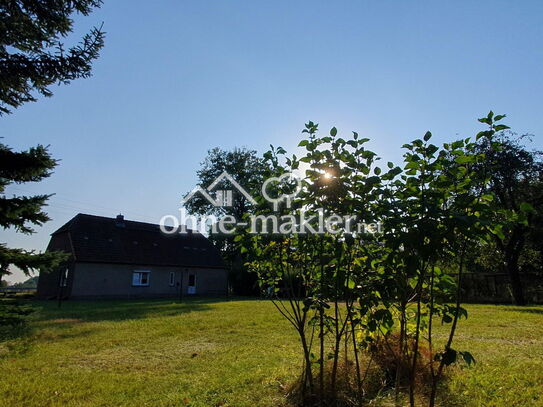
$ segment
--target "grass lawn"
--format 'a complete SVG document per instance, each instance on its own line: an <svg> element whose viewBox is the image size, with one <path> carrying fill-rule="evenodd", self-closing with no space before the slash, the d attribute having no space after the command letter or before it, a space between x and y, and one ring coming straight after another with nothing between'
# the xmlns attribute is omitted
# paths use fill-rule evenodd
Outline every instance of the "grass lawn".
<svg viewBox="0 0 543 407"><path fill-rule="evenodd" d="M42 310L35 315L30 333L0 343L0 406L189 406L274 407L284 404L284 388L299 372L300 361L296 335L269 302L252 300L215 301L202 299L178 303L167 300L81 302L67 301L58 310L55 302L35 302ZM520 308L507 306L469 305L469 320L462 320L455 345L455 349L471 351L478 363L472 368L454 367L451 372L442 406L543 406L543 307ZM380 401L380 405L387 405L387 399Z"/></svg>

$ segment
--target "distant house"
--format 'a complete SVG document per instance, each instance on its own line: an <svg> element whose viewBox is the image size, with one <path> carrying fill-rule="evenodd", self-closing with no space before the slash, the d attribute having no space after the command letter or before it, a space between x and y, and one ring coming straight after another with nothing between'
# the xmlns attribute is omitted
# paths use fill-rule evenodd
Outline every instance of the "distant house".
<svg viewBox="0 0 543 407"><path fill-rule="evenodd" d="M159 297L178 297L190 295L227 295L227 272L219 252L206 237L196 232L169 235L161 232L158 225L125 220L122 215L112 218L79 214L53 233L47 250L58 250L70 253L72 258L64 268L47 273L40 273L37 294L39 298L118 298Z"/></svg>

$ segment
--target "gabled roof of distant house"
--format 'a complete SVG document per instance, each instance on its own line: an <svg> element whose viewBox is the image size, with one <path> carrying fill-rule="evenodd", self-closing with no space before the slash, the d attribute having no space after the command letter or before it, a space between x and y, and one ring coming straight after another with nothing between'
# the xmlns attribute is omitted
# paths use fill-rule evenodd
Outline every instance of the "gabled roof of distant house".
<svg viewBox="0 0 543 407"><path fill-rule="evenodd" d="M174 266L212 268L224 268L224 264L219 252L206 237L195 231L188 233L165 234L160 230L159 225L126 220L121 216L110 218L84 214L80 213L52 234L52 238L47 250L63 250L71 253L77 262L128 264L141 265Z"/></svg>

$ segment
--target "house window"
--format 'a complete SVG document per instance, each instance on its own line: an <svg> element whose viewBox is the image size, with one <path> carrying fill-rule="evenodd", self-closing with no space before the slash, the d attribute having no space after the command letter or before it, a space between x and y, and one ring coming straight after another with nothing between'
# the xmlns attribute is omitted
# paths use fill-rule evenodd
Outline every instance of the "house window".
<svg viewBox="0 0 543 407"><path fill-rule="evenodd" d="M133 276L132 285L135 286L149 286L150 275L150 271L142 270L138 270L133 272Z"/></svg>
<svg viewBox="0 0 543 407"><path fill-rule="evenodd" d="M169 279L169 284L170 286L174 286L175 282L175 274L174 272L170 272Z"/></svg>

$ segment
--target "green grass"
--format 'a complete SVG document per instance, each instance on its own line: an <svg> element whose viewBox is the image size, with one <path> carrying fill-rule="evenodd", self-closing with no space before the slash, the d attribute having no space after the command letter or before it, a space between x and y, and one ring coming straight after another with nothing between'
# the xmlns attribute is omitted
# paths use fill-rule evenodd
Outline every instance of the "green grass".
<svg viewBox="0 0 543 407"><path fill-rule="evenodd" d="M0 343L0 406L197 406L274 407L284 404L284 388L293 381L299 370L300 360L296 335L268 301L240 300L227 301L193 300L181 304L166 300L154 301L139 301L65 302L59 310L53 302L36 302L41 309L31 324L31 332ZM516 308L509 306L470 305L470 319L461 322L455 347L460 350L470 350L478 362L473 368L456 367L452 369L442 405L452 406L543 406L543 307Z"/></svg>

